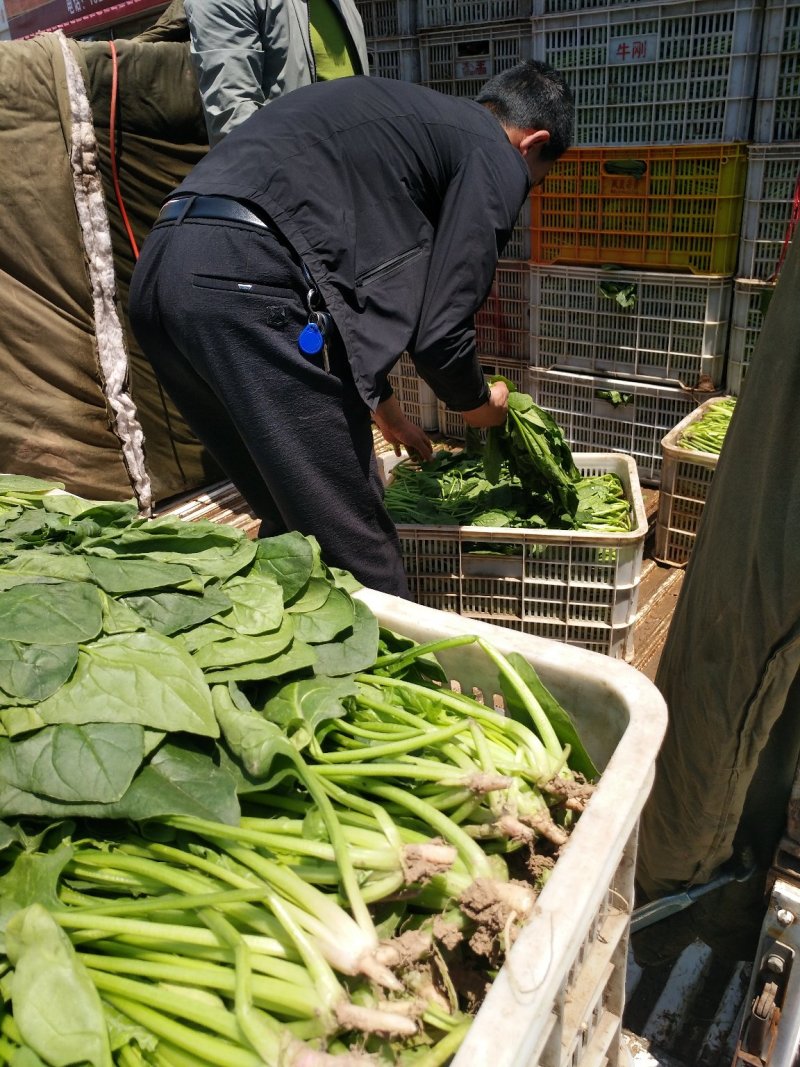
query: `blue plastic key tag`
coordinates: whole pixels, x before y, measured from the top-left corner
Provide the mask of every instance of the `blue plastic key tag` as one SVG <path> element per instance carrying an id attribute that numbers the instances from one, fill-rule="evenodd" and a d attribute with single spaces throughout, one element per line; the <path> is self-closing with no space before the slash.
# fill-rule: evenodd
<path id="1" fill-rule="evenodd" d="M 298 339 L 298 346 L 300 351 L 306 356 L 316 355 L 322 350 L 325 343 L 324 336 L 319 326 L 314 322 L 308 322 L 302 330 Z"/>

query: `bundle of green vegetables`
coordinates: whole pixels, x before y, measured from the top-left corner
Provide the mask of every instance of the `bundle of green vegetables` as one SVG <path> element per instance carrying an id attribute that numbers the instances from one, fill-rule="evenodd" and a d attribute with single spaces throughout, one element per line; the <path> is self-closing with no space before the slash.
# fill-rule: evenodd
<path id="1" fill-rule="evenodd" d="M 501 528 L 555 529 L 627 532 L 631 529 L 631 512 L 620 478 L 611 472 L 599 475 L 582 476 L 576 467 L 564 435 L 552 417 L 506 379 L 509 388 L 508 417 L 504 426 L 489 430 L 482 442 L 477 435 L 469 435 L 466 449 L 455 454 L 440 449 L 429 462 L 397 465 L 385 493 L 385 503 L 394 521 L 401 524 L 478 526 Z"/>
<path id="2" fill-rule="evenodd" d="M 139 518 L 132 504 L 85 501 L 34 479 L 0 475 L 0 914 L 2 921 L 0 1063 L 12 1067 L 144 1067 L 306 1067 L 367 1064 L 436 1067 L 451 1060 L 490 981 L 589 795 L 596 772 L 569 719 L 521 656 L 505 657 L 485 640 L 464 635 L 422 647 L 383 628 L 354 593 L 353 576 L 326 567 L 314 541 L 294 533 L 254 542 L 231 528 L 207 522 Z M 497 668 L 508 715 L 503 717 L 450 687 L 435 652 L 459 643 L 473 643 Z"/>
<path id="3" fill-rule="evenodd" d="M 677 443 L 679 447 L 718 455 L 721 451 L 736 404 L 736 397 L 729 396 L 716 401 L 707 407 L 702 416 L 689 424 L 681 434 Z"/>

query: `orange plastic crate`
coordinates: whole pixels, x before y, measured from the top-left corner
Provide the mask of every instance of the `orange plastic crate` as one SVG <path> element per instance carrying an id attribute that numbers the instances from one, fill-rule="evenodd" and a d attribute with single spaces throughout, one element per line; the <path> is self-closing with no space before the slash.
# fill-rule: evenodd
<path id="1" fill-rule="evenodd" d="M 747 167 L 747 147 L 745 143 L 571 149 L 553 166 L 544 185 L 531 193 L 531 257 L 534 262 L 594 265 L 615 264 L 689 271 L 698 274 L 732 274 L 736 268 Z"/>

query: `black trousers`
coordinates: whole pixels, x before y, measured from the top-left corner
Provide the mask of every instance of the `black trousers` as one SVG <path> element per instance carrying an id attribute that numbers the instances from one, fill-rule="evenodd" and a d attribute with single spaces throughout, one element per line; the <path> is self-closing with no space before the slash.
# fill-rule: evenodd
<path id="1" fill-rule="evenodd" d="M 158 222 L 144 244 L 131 282 L 129 312 L 133 332 L 162 384 L 192 429 L 259 517 L 261 537 L 295 530 L 318 539 L 324 563 L 351 571 L 363 585 L 396 595 L 409 596 L 397 534 L 383 503 L 383 491 L 374 453 L 370 411 L 356 390 L 344 348 L 334 329 L 328 345 L 329 371 L 324 368 L 322 355 L 308 357 L 300 352 L 297 339 L 307 320 L 306 287 L 296 258 L 269 229 L 231 221 L 188 218 L 180 222 Z"/>

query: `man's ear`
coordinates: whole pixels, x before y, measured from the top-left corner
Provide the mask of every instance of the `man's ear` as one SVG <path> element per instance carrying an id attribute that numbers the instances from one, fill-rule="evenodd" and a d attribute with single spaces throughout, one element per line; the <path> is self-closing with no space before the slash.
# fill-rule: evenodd
<path id="1" fill-rule="evenodd" d="M 526 156 L 530 153 L 536 158 L 544 145 L 550 142 L 550 133 L 546 130 L 538 130 L 528 129 L 523 132 L 523 135 L 518 143 L 518 147 L 522 155 Z"/>

